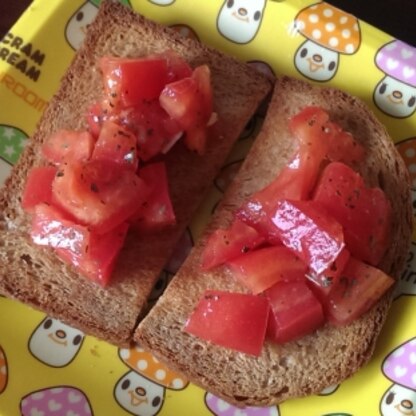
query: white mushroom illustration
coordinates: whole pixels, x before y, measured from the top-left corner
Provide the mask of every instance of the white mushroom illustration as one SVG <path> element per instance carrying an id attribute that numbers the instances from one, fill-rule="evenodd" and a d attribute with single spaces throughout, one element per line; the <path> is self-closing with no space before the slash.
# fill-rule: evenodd
<path id="1" fill-rule="evenodd" d="M 295 65 L 298 71 L 308 78 L 318 81 L 327 81 L 333 78 L 338 69 L 340 54 L 350 55 L 355 53 L 359 48 L 361 41 L 361 33 L 358 20 L 352 15 L 342 11 L 325 2 L 321 2 L 310 6 L 300 11 L 295 19 L 294 26 L 295 30 L 308 39 L 300 45 L 295 54 Z"/>
<path id="2" fill-rule="evenodd" d="M 122 360 L 131 370 L 122 376 L 118 381 L 114 389 L 114 395 L 118 404 L 133 415 L 142 416 L 153 416 L 157 414 L 163 405 L 165 394 L 165 389 L 180 390 L 184 389 L 188 384 L 188 380 L 169 369 L 150 354 L 137 345 L 127 349 L 119 349 L 119 355 Z"/>
<path id="3" fill-rule="evenodd" d="M 401 118 L 405 118 L 410 116 L 416 111 L 416 48 L 398 40 L 394 40 L 381 47 L 376 55 L 375 60 L 377 67 L 385 73 L 385 77 L 381 79 L 375 88 L 374 93 L 374 101 L 378 108 L 385 113 L 394 117 Z"/>
<path id="4" fill-rule="evenodd" d="M 392 416 L 415 415 L 416 411 L 416 337 L 409 340 L 392 351 L 385 359 L 382 366 L 382 370 L 385 376 L 393 382 L 390 388 L 386 391 L 381 400 L 380 405 L 380 411 L 383 416 Z"/>

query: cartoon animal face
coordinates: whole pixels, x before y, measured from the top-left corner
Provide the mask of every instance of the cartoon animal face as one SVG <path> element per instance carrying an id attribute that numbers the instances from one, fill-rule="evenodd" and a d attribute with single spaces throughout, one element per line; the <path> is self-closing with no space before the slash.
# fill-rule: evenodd
<path id="1" fill-rule="evenodd" d="M 234 42 L 243 44 L 251 41 L 256 35 L 259 29 L 262 19 L 266 1 L 262 0 L 252 1 L 254 0 L 226 0 L 220 10 L 217 21 L 218 31 L 226 38 Z"/>
<path id="2" fill-rule="evenodd" d="M 73 49 L 78 50 L 84 40 L 85 34 L 89 24 L 91 24 L 98 12 L 98 8 L 93 4 L 89 1 L 86 1 L 73 15 L 68 22 L 65 33 L 67 41 Z"/>
<path id="3" fill-rule="evenodd" d="M 313 41 L 308 40 L 301 44 L 301 45 L 296 52 L 295 57 L 295 66 L 303 75 L 310 79 L 318 81 L 327 81 L 333 78 L 338 68 L 339 58 L 338 52 L 328 49 L 313 42 Z"/>
<path id="4" fill-rule="evenodd" d="M 380 404 L 380 411 L 383 416 L 416 416 L 416 391 L 410 389 L 397 384 L 393 384 L 386 392 L 383 397 Z"/>
<path id="5" fill-rule="evenodd" d="M 47 317 L 41 323 L 35 330 L 31 336 L 29 342 L 29 349 L 33 356 L 45 364 L 55 367 L 63 367 L 69 364 L 76 356 L 81 346 L 84 339 L 84 334 L 80 331 L 69 326 L 55 319 Z"/>
<path id="6" fill-rule="evenodd" d="M 395 117 L 401 118 L 408 117 L 414 113 L 416 109 L 416 87 L 408 85 L 390 76 L 386 76 L 378 83 L 374 91 L 374 101 L 378 108 L 384 112 Z"/>
<path id="7" fill-rule="evenodd" d="M 142 416 L 152 416 L 157 414 L 163 405 L 164 400 L 165 388 L 151 381 L 134 371 L 130 371 L 121 378 L 115 386 L 114 395 L 118 404 L 133 415 Z"/>

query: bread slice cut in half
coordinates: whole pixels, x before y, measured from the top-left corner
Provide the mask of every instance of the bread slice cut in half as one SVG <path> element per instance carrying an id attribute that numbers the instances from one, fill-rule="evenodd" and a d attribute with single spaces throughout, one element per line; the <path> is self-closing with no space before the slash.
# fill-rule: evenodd
<path id="1" fill-rule="evenodd" d="M 94 22 L 90 25 L 85 41 L 63 78 L 59 89 L 44 113 L 31 140 L 0 192 L 0 294 L 17 299 L 84 331 L 117 345 L 125 345 L 129 343 L 152 288 L 178 240 L 233 145 L 260 103 L 270 90 L 271 84 L 266 78 L 247 65 L 193 40 L 184 38 L 168 29 L 146 19 L 115 1 L 104 1 Z M 182 143 L 177 143 L 165 157 L 170 193 L 177 220 L 176 225 L 163 232 L 148 233 L 144 236 L 130 231 L 109 285 L 104 288 L 77 273 L 56 257 L 52 250 L 33 245 L 29 235 L 30 218 L 21 208 L 21 199 L 28 171 L 31 167 L 41 165 L 40 148 L 45 139 L 58 129 L 86 129 L 86 109 L 100 98 L 103 91 L 101 76 L 97 61 L 101 56 L 138 57 L 164 52 L 171 49 L 185 59 L 193 67 L 207 63 L 211 72 L 214 108 L 218 118 L 204 156 L 200 156 L 186 149 Z"/>
<path id="2" fill-rule="evenodd" d="M 184 332 L 183 327 L 206 289 L 240 292 L 247 291 L 231 275 L 224 265 L 206 272 L 201 269 L 201 256 L 210 234 L 218 228 L 228 226 L 233 218 L 233 212 L 254 192 L 268 185 L 293 155 L 294 141 L 288 129 L 288 119 L 307 106 L 319 106 L 328 111 L 330 119 L 338 123 L 367 149 L 366 161 L 359 170 L 370 186 L 381 186 L 391 201 L 393 212 L 391 244 L 379 267 L 397 280 L 406 258 L 411 232 L 411 209 L 408 174 L 404 165 L 385 129 L 362 101 L 336 89 L 323 88 L 287 77 L 278 78 L 263 127 L 245 161 L 230 186 L 202 237 L 155 306 L 139 325 L 135 335 L 136 341 L 173 369 L 182 373 L 196 384 L 232 403 L 259 406 L 276 404 L 290 398 L 313 394 L 350 376 L 368 362 L 371 356 L 391 303 L 391 294 L 385 294 L 372 309 L 347 326 L 331 326 L 327 324 L 317 331 L 298 340 L 278 345 L 266 342 L 259 357 L 246 354 L 210 343 Z"/>

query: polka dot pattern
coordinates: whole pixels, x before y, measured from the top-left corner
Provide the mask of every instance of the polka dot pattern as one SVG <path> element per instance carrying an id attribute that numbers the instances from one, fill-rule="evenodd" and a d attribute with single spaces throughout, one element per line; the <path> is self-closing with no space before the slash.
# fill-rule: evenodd
<path id="1" fill-rule="evenodd" d="M 401 155 L 409 171 L 411 180 L 412 188 L 416 190 L 416 137 L 407 139 L 401 142 L 396 145 L 397 149 Z"/>
<path id="2" fill-rule="evenodd" d="M 359 46 L 361 41 L 361 33 L 358 21 L 355 17 L 344 12 L 324 2 L 306 8 L 300 11 L 295 20 L 295 25 L 297 29 L 301 34 L 322 46 L 343 54 L 351 54 L 355 53 Z"/>
<path id="3" fill-rule="evenodd" d="M 140 347 L 136 345 L 128 349 L 119 349 L 119 356 L 130 368 L 156 383 L 167 388 L 175 390 L 180 390 L 187 386 L 188 381 L 180 375 L 172 371 L 168 368 L 151 354 Z"/>

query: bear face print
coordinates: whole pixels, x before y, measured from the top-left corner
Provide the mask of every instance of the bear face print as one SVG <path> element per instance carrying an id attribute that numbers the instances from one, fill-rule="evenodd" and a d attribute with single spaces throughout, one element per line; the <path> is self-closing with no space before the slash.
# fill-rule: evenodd
<path id="1" fill-rule="evenodd" d="M 217 28 L 220 34 L 226 38 L 236 43 L 243 44 L 247 43 L 253 40 L 259 30 L 263 16 L 266 2 L 265 0 L 259 0 L 255 1 L 251 0 L 225 0 L 220 10 L 217 20 Z"/>
<path id="2" fill-rule="evenodd" d="M 63 323 L 58 320 L 46 317 L 35 330 L 30 337 L 28 346 L 32 355 L 40 361 L 47 365 L 54 367 L 64 367 L 73 361 L 80 349 L 84 339 L 84 333 Z"/>
<path id="3" fill-rule="evenodd" d="M 151 381 L 134 371 L 130 371 L 121 378 L 115 386 L 114 395 L 119 405 L 132 414 L 139 416 L 153 416 L 157 414 L 161 408 L 164 401 L 165 389 L 161 386 Z"/>
<path id="4" fill-rule="evenodd" d="M 378 108 L 385 113 L 394 117 L 403 118 L 411 116 L 416 110 L 416 48 L 398 40 L 395 40 L 382 46 L 377 53 L 375 59 L 376 66 L 386 75 L 379 81 L 374 90 L 374 101 Z"/>
<path id="5" fill-rule="evenodd" d="M 295 54 L 294 63 L 297 70 L 307 78 L 317 81 L 328 81 L 334 77 L 338 69 L 340 54 L 349 55 L 353 54 L 358 50 L 361 40 L 361 33 L 358 21 L 355 17 L 340 10 L 325 2 L 321 2 L 307 7 L 299 12 L 294 21 L 294 30 L 306 38 L 297 50 Z"/>
<path id="6" fill-rule="evenodd" d="M 389 354 L 382 363 L 382 370 L 385 376 L 394 383 L 387 390 L 382 397 L 380 403 L 380 412 L 382 416 L 414 416 L 416 413 L 416 337 L 400 345 Z"/>
<path id="7" fill-rule="evenodd" d="M 92 23 L 97 14 L 98 10 L 97 6 L 90 1 L 86 1 L 71 17 L 67 24 L 65 32 L 66 39 L 71 47 L 76 50 L 80 47 L 84 39 L 85 35 L 88 25 Z"/>

